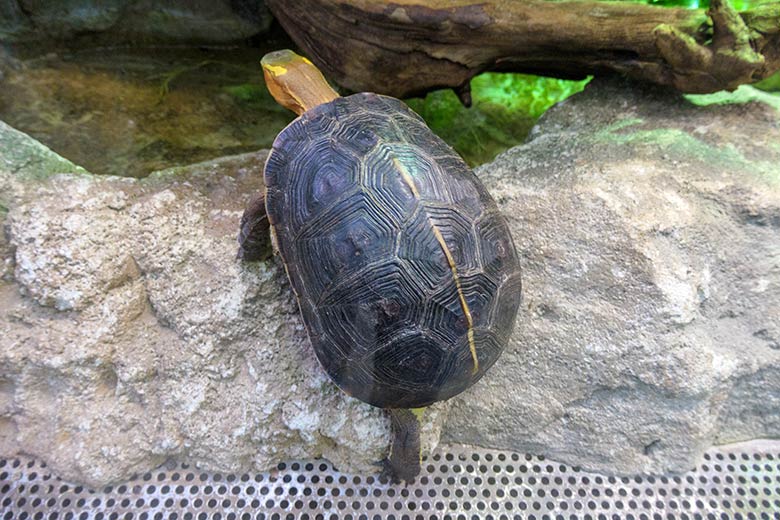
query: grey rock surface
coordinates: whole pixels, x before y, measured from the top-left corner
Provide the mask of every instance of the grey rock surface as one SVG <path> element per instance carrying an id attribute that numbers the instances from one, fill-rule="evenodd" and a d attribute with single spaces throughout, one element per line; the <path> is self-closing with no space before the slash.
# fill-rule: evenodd
<path id="1" fill-rule="evenodd" d="M 508 351 L 478 385 L 429 414 L 425 429 L 428 448 L 441 440 L 532 452 L 591 469 L 623 473 L 688 470 L 709 444 L 780 435 L 780 351 L 777 347 L 780 297 L 780 112 L 765 103 L 698 106 L 673 94 L 601 80 L 546 114 L 527 143 L 477 170 L 507 216 L 524 266 L 524 304 Z M 263 152 L 162 172 L 142 181 L 60 172 L 68 164 L 29 139 L 23 143 L 37 159 L 29 164 L 0 146 L 0 192 L 4 198 L 6 280 L 0 283 L 0 455 L 21 451 L 46 460 L 62 477 L 95 485 L 118 480 L 173 458 L 220 471 L 263 469 L 289 458 L 325 456 L 344 469 L 371 472 L 388 447 L 388 422 L 382 413 L 342 395 L 327 379 L 313 357 L 281 266 L 275 262 L 245 264 L 235 261 L 237 224 L 245 202 L 259 189 Z M 0 126 L 0 140 L 21 138 L 9 128 Z"/>
<path id="2" fill-rule="evenodd" d="M 272 18 L 262 0 L 169 0 L 165 1 L 139 0 L 0 0 L 0 41 L 15 42 L 36 42 L 42 39 L 64 40 L 79 37 L 97 37 L 102 43 L 130 41 L 134 42 L 221 43 L 242 40 L 263 32 L 268 29 Z"/>
<path id="3" fill-rule="evenodd" d="M 287 459 L 325 457 L 344 469 L 374 473 L 389 444 L 389 421 L 381 411 L 347 397 L 329 382 L 311 350 L 282 267 L 275 262 L 243 264 L 236 259 L 238 222 L 247 199 L 260 189 L 265 151 L 158 173 L 143 181 L 83 174 L 52 174 L 62 166 L 43 166 L 34 180 L 20 174 L 20 169 L 0 168 L 2 192 L 17 194 L 5 221 L 5 262 L 13 266 L 14 280 L 0 284 L 0 454 L 20 451 L 41 458 L 66 479 L 96 485 L 119 480 L 173 458 L 218 471 L 263 470 Z M 430 412 L 425 435 L 428 451 L 437 442 L 445 405 Z M 32 141 L 22 144 L 50 158 L 41 145 Z M 18 135 L 6 126 L 0 134 Z"/>
<path id="4" fill-rule="evenodd" d="M 31 185 L 36 179 L 44 179 L 53 174 L 64 172 L 86 173 L 83 169 L 64 159 L 37 141 L 20 132 L 0 120 L 0 173 L 0 208 L 0 224 L 4 221 L 9 208 L 20 203 L 22 199 L 25 187 Z M 10 280 L 13 272 L 13 256 L 11 247 L 8 242 L 6 233 L 0 233 L 0 280 Z"/>
<path id="5" fill-rule="evenodd" d="M 478 171 L 508 217 L 524 267 L 524 308 L 507 351 L 486 380 L 455 400 L 442 439 L 537 453 L 591 469 L 623 473 L 682 471 L 692 468 L 704 449 L 713 444 L 763 437 L 780 437 L 780 127 L 780 110 L 766 103 L 728 104 L 728 100 L 743 99 L 753 90 L 744 86 L 738 96 L 683 96 L 602 79 L 544 114 L 526 144 L 508 151 Z"/>

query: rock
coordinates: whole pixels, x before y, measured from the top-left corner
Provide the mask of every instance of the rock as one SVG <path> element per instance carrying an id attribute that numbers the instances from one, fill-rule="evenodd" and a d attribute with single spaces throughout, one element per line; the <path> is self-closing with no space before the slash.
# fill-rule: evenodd
<path id="1" fill-rule="evenodd" d="M 48 461 L 55 472 L 67 479 L 96 486 L 127 478 L 134 473 L 148 470 L 171 458 L 189 461 L 199 467 L 226 472 L 267 469 L 286 459 L 326 457 L 343 469 L 373 473 L 389 447 L 389 422 L 382 412 L 346 396 L 331 384 L 317 363 L 301 323 L 282 267 L 274 262 L 244 264 L 236 260 L 236 233 L 243 205 L 260 188 L 265 151 L 158 173 L 145 180 L 72 174 L 41 175 L 33 181 L 5 168 L 0 169 L 0 181 L 22 194 L 7 212 L 6 233 L 15 258 L 14 283 L 0 284 L 0 455 L 22 451 Z M 429 451 L 437 441 L 445 406 L 431 412 L 425 436 Z M 43 146 L 29 140 L 24 145 L 37 152 Z"/>
<path id="2" fill-rule="evenodd" d="M 57 39 L 65 39 L 76 35 L 80 33 L 105 31 L 113 27 L 118 22 L 127 1 L 123 0 L 22 0 L 17 0 L 20 10 L 27 14 L 32 25 L 39 31 L 49 37 Z"/>
<path id="3" fill-rule="evenodd" d="M 61 172 L 67 172 L 86 173 L 83 169 L 54 153 L 43 145 L 0 121 L 0 172 L 6 172 L 0 175 L 0 223 L 4 221 L 9 208 L 21 200 L 25 184 L 19 181 L 31 181 L 35 179 L 43 179 L 54 173 Z M 6 233 L 0 233 L 0 280 L 7 280 L 11 277 L 14 265 L 12 248 L 6 239 Z"/>
<path id="4" fill-rule="evenodd" d="M 769 104 L 737 102 L 767 96 L 746 86 L 733 96 L 683 96 L 615 81 L 601 80 L 545 113 L 526 144 L 512 149 L 478 171 L 508 217 L 524 267 L 524 306 L 507 352 L 484 381 L 455 400 L 442 440 L 537 453 L 593 470 L 622 473 L 683 471 L 692 468 L 704 449 L 715 443 L 780 436 L 780 146 L 780 112 Z"/>
<path id="5" fill-rule="evenodd" d="M 32 39 L 33 31 L 32 23 L 22 10 L 17 0 L 0 0 L 0 41 L 17 41 L 28 38 Z"/>
<path id="6" fill-rule="evenodd" d="M 265 6 L 263 0 L 196 0 L 170 0 L 164 3 L 154 0 L 136 0 L 127 11 L 127 27 L 124 31 L 128 38 L 138 38 L 157 41 L 223 43 L 246 39 L 266 31 L 270 25 L 272 16 Z"/>
<path id="7" fill-rule="evenodd" d="M 66 172 L 79 173 L 87 173 L 84 169 L 61 157 L 36 140 L 0 121 L 0 171 L 4 171 L 5 175 L 2 179 L 5 184 L 1 185 L 4 189 L 0 190 L 0 200 L 9 203 L 9 196 L 12 185 L 21 186 L 18 182 L 12 183 L 12 181 L 29 180 L 35 178 L 44 179 L 53 174 Z"/>
<path id="8" fill-rule="evenodd" d="M 689 470 L 709 444 L 778 435 L 780 431 L 780 314 L 780 112 L 765 103 L 696 105 L 678 95 L 603 79 L 544 115 L 528 142 L 478 170 L 508 218 L 524 265 L 525 303 L 507 352 L 478 385 L 427 415 L 426 443 L 429 448 L 441 440 L 531 452 L 609 474 Z M 45 460 L 64 478 L 96 485 L 119 480 L 173 458 L 223 472 L 268 468 L 285 459 L 326 456 L 342 469 L 371 472 L 388 447 L 389 424 L 381 412 L 343 395 L 327 379 L 313 356 L 282 268 L 275 261 L 244 264 L 235 260 L 237 226 L 244 203 L 259 189 L 264 151 L 159 173 L 143 181 L 60 173 L 57 165 L 34 177 L 2 162 L 9 149 L 0 146 L 0 185 L 10 194 L 5 227 L 14 280 L 0 284 L 0 455 L 23 451 Z M 26 142 L 30 150 L 44 154 L 41 144 Z"/>
<path id="9" fill-rule="evenodd" d="M 267 30 L 272 19 L 262 0 L 212 1 L 170 0 L 163 2 L 148 0 L 44 0 L 0 0 L 0 41 L 15 42 L 35 42 L 41 39 L 65 40 L 84 36 L 94 38 L 102 43 L 121 42 L 223 43 L 246 39 Z"/>

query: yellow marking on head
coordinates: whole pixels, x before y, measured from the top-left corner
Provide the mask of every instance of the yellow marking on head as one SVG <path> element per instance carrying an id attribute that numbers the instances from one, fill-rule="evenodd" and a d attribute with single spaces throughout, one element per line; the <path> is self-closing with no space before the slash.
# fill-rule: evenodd
<path id="1" fill-rule="evenodd" d="M 470 351 L 473 363 L 472 375 L 476 374 L 479 369 L 479 363 L 476 350 L 473 329 L 473 321 L 468 304 L 463 294 L 455 260 L 450 251 L 443 236 L 437 226 L 429 220 L 432 230 L 446 258 L 451 270 L 454 282 L 456 286 L 461 307 L 467 322 L 467 337 Z M 401 175 L 403 180 L 410 189 L 417 200 L 420 200 L 420 195 L 414 183 L 413 179 L 406 170 L 402 163 L 397 158 L 393 158 L 393 163 Z"/>
<path id="2" fill-rule="evenodd" d="M 301 56 L 302 60 L 306 63 L 310 65 L 313 65 L 313 63 L 307 58 L 303 56 Z"/>
<path id="3" fill-rule="evenodd" d="M 443 251 L 451 269 L 460 302 L 468 327 L 467 335 L 469 347 L 473 362 L 472 374 L 476 374 L 479 368 L 473 332 L 473 322 L 469 307 L 466 301 L 463 293 L 454 258 L 448 248 L 443 236 L 438 228 L 432 224 L 433 232 Z"/>
<path id="4" fill-rule="evenodd" d="M 277 65 L 263 64 L 263 68 L 269 72 L 276 77 L 281 76 L 287 73 L 287 68 L 281 65 Z"/>

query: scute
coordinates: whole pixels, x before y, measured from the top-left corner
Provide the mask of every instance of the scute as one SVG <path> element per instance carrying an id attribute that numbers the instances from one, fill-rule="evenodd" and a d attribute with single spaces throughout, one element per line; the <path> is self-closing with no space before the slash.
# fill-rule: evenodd
<path id="1" fill-rule="evenodd" d="M 478 380 L 496 360 L 509 339 L 520 300 L 519 266 L 509 231 L 490 196 L 465 163 L 404 104 L 392 98 L 366 93 L 338 99 L 305 112 L 278 135 L 266 165 L 266 208 L 317 357 L 328 374 L 347 393 L 376 406 L 408 408 L 427 405 L 456 395 Z M 462 302 L 466 303 L 471 319 L 471 335 Z M 471 337 L 480 368 L 475 373 Z"/>
<path id="2" fill-rule="evenodd" d="M 427 291 L 431 292 L 452 280 L 452 271 L 447 258 L 439 242 L 431 229 L 431 223 L 427 213 L 424 209 L 419 209 L 400 232 L 397 254 L 399 258 L 406 260 L 411 269 L 415 271 L 415 276 Z"/>
<path id="3" fill-rule="evenodd" d="M 425 390 L 437 377 L 447 353 L 435 340 L 418 331 L 405 334 L 371 352 L 362 360 L 362 364 L 371 370 L 380 384 L 393 385 L 398 385 L 400 391 L 409 390 Z"/>
<path id="4" fill-rule="evenodd" d="M 410 329 L 377 349 L 359 362 L 360 370 L 371 374 L 372 385 L 359 389 L 356 397 L 380 407 L 400 407 L 407 408 L 425 406 L 448 397 L 441 392 L 448 384 L 454 371 L 453 367 L 457 359 L 439 340 L 420 330 Z"/>
<path id="5" fill-rule="evenodd" d="M 359 183 L 359 159 L 353 150 L 336 141 L 323 137 L 298 150 L 296 156 L 289 161 L 289 185 L 290 201 L 287 214 L 293 225 L 300 227 L 339 201 L 344 194 L 356 190 Z"/>
<path id="6" fill-rule="evenodd" d="M 471 356 L 468 346 L 468 338 L 462 337 L 453 349 L 453 354 L 456 358 L 454 364 L 455 370 L 448 380 L 442 384 L 441 394 L 447 398 L 456 395 L 481 378 L 497 360 L 506 344 L 506 340 L 497 335 L 493 330 L 485 328 L 474 328 L 474 339 L 479 366 L 479 371 L 475 374 L 471 372 Z"/>
<path id="7" fill-rule="evenodd" d="M 477 239 L 474 235 L 471 222 L 467 215 L 462 214 L 460 208 L 454 205 L 426 204 L 424 206 L 431 223 L 437 227 L 446 240 L 447 247 L 459 272 L 471 272 L 478 267 Z"/>
<path id="8" fill-rule="evenodd" d="M 502 339 L 507 340 L 512 331 L 515 319 L 516 313 L 521 301 L 521 291 L 522 285 L 519 269 L 512 274 L 499 286 L 495 305 L 490 316 L 490 326 Z"/>
<path id="9" fill-rule="evenodd" d="M 473 327 L 480 327 L 488 325 L 497 290 L 496 284 L 482 273 L 475 273 L 460 277 L 460 290 L 453 284 L 444 285 L 434 294 L 429 299 L 426 306 L 428 317 L 434 329 L 444 334 L 448 332 L 457 336 L 452 339 L 456 339 L 467 333 L 467 321 L 462 311 L 461 295 L 467 304 Z"/>
<path id="10" fill-rule="evenodd" d="M 393 257 L 396 238 L 399 232 L 386 217 L 378 211 L 361 192 L 336 204 L 333 210 L 324 219 L 313 221 L 311 226 L 306 226 L 296 242 L 297 261 L 303 266 L 308 274 L 307 285 L 308 295 L 315 301 L 320 300 L 321 296 L 335 284 L 349 278 L 369 265 L 379 263 Z"/>
<path id="11" fill-rule="evenodd" d="M 515 247 L 506 221 L 497 208 L 485 212 L 475 224 L 476 235 L 479 241 L 480 261 L 482 269 L 500 282 L 502 277 L 506 277 L 518 269 L 518 260 L 515 253 Z"/>
<path id="12" fill-rule="evenodd" d="M 453 202 L 447 184 L 442 182 L 442 173 L 435 161 L 428 157 L 424 150 L 414 145 L 403 143 L 381 143 L 376 151 L 379 161 L 392 166 L 389 170 L 382 168 L 372 169 L 367 164 L 366 173 L 366 184 L 375 188 L 381 185 L 374 177 L 373 172 L 400 178 L 404 186 L 409 190 L 408 183 L 413 182 L 417 193 L 423 202 L 447 203 Z"/>
<path id="13" fill-rule="evenodd" d="M 384 145 L 380 145 L 365 156 L 362 161 L 362 178 L 364 187 L 380 202 L 387 208 L 394 221 L 400 225 L 406 222 L 414 212 L 418 205 L 414 192 L 405 181 L 393 161 L 392 148 Z"/>
<path id="14" fill-rule="evenodd" d="M 392 259 L 380 264 L 375 264 L 370 266 L 331 288 L 316 306 L 321 317 L 324 327 L 335 341 L 342 345 L 351 343 L 350 350 L 359 352 L 358 357 L 362 357 L 374 350 L 383 343 L 420 323 L 423 310 L 424 295 L 421 289 L 402 262 Z M 351 360 L 357 358 L 350 355 Z"/>

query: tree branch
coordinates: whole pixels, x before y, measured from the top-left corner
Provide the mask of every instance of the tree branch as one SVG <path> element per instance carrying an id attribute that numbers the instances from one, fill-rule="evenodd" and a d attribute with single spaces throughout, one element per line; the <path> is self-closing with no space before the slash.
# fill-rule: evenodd
<path id="1" fill-rule="evenodd" d="M 576 78 L 613 71 L 647 81 L 672 86 L 684 92 L 706 93 L 759 81 L 780 68 L 780 2 L 762 5 L 746 13 L 737 13 L 726 0 L 713 0 L 709 11 L 658 7 L 628 2 L 513 0 L 495 0 L 478 3 L 473 0 L 397 0 L 391 3 L 377 0 L 269 0 L 265 1 L 297 44 L 338 84 L 355 91 L 369 90 L 399 97 L 421 94 L 437 88 L 452 87 L 466 95 L 469 79 L 486 70 L 522 72 L 565 78 Z"/>

